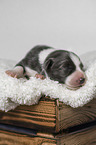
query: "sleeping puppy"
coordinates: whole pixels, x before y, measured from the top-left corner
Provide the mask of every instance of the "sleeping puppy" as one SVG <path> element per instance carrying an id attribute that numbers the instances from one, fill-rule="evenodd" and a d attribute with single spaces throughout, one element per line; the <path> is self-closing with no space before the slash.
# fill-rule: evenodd
<path id="1" fill-rule="evenodd" d="M 71 52 L 64 50 L 58 50 L 48 46 L 36 46 L 28 52 L 26 56 L 11 70 L 7 70 L 6 72 L 9 76 L 19 78 L 26 76 L 28 78 L 32 76 L 34 76 L 38 78 L 44 79 L 45 77 L 66 85 L 67 87 L 68 88 L 73 89 L 77 89 L 85 84 L 86 79 L 85 74 L 83 70 L 83 65 L 78 56 L 72 52 Z"/>

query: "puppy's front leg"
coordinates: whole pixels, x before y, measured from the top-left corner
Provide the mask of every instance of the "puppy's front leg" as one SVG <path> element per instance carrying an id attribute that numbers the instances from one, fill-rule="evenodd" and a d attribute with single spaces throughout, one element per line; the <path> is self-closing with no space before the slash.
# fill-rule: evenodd
<path id="1" fill-rule="evenodd" d="M 5 71 L 5 73 L 14 78 L 20 78 L 24 76 L 24 70 L 22 66 L 16 66 L 14 69 Z"/>
<path id="2" fill-rule="evenodd" d="M 14 69 L 5 71 L 6 74 L 14 78 L 21 78 L 25 76 L 26 74 L 28 77 L 35 76 L 37 78 L 39 78 L 43 80 L 45 79 L 44 75 L 39 74 L 35 71 L 28 68 L 25 68 L 26 72 L 24 75 L 24 70 L 22 66 L 16 66 Z M 29 72 L 29 70 L 30 70 L 30 71 Z"/>

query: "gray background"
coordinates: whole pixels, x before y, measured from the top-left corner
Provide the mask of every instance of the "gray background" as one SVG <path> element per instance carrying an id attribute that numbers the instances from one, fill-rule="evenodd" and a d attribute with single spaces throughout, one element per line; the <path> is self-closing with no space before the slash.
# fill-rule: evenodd
<path id="1" fill-rule="evenodd" d="M 0 58 L 4 58 L 8 59 L 19 60 L 35 45 L 40 44 L 44 44 L 52 46 L 58 48 L 70 49 L 76 53 L 81 54 L 88 51 L 95 50 L 96 50 L 96 0 L 0 0 Z"/>

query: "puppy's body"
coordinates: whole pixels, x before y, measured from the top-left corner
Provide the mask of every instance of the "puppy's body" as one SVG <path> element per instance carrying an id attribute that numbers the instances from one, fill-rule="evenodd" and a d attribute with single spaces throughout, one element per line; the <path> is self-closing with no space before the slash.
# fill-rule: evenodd
<path id="1" fill-rule="evenodd" d="M 48 77 L 53 80 L 57 81 L 60 83 L 66 84 L 67 86 L 73 88 L 77 88 L 83 85 L 84 85 L 85 81 L 85 75 L 82 69 L 83 66 L 81 60 L 80 62 L 80 58 L 75 54 L 71 52 L 63 50 L 55 50 L 54 48 L 47 46 L 36 46 L 28 52 L 26 56 L 17 64 L 13 70 L 10 70 L 6 71 L 6 73 L 13 77 L 15 77 L 19 78 L 25 76 L 29 77 L 34 76 L 38 73 L 39 74 L 42 76 Z"/>

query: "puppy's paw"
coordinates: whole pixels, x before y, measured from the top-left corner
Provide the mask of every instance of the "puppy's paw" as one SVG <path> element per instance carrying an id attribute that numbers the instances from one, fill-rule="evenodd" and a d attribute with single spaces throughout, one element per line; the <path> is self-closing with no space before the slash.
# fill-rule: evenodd
<path id="1" fill-rule="evenodd" d="M 35 77 L 38 78 L 42 79 L 43 81 L 45 79 L 44 75 L 38 74 L 36 74 Z"/>
<path id="2" fill-rule="evenodd" d="M 14 71 L 12 70 L 9 70 L 5 71 L 6 74 L 14 78 L 18 78 L 18 74 Z"/>

